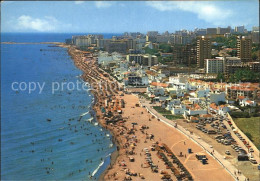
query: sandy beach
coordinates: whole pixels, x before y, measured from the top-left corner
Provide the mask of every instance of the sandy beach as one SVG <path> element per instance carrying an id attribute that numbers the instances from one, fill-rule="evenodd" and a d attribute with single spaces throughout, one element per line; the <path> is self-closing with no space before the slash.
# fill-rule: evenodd
<path id="1" fill-rule="evenodd" d="M 117 144 L 118 152 L 112 153 L 110 167 L 101 175 L 100 180 L 139 180 L 143 179 L 148 180 L 160 180 L 163 178 L 177 180 L 177 177 L 183 180 L 208 180 L 217 181 L 221 180 L 226 181 L 234 179 L 215 159 L 208 154 L 199 146 L 174 128 L 168 126 L 155 118 L 143 107 L 139 103 L 138 97 L 132 94 L 125 94 L 119 90 L 119 84 L 114 82 L 114 79 L 99 69 L 95 58 L 89 54 L 86 59 L 83 53 L 73 47 L 66 46 L 75 63 L 76 66 L 84 72 L 82 76 L 83 80 L 89 82 L 93 87 L 92 93 L 95 95 L 96 100 L 93 108 L 96 112 L 98 120 L 103 127 L 111 131 Z M 195 157 L 196 153 L 205 154 L 207 158 L 207 164 L 204 164 Z M 121 118 L 119 122 L 109 123 L 109 120 L 112 120 L 117 116 Z M 106 86 L 99 86 L 97 82 L 107 82 Z M 120 105 L 121 100 L 124 100 L 125 106 Z M 109 111 L 113 115 L 109 118 L 107 114 Z M 188 153 L 188 149 L 192 149 L 192 153 Z M 166 163 L 165 159 L 172 163 Z M 166 159 L 161 157 L 165 155 Z"/>

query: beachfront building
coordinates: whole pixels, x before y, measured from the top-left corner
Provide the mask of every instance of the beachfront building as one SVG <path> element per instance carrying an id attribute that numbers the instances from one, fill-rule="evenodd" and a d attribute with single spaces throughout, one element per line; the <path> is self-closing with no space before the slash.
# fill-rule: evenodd
<path id="1" fill-rule="evenodd" d="M 186 106 L 181 104 L 182 105 L 175 105 L 170 107 L 169 109 L 173 115 L 183 115 L 185 110 L 186 110 Z"/>
<path id="2" fill-rule="evenodd" d="M 88 34 L 90 35 L 76 36 L 72 36 L 72 42 L 75 46 L 79 47 L 90 46 L 94 44 L 96 45 L 98 39 L 103 39 L 103 35 L 92 35 Z"/>
<path id="3" fill-rule="evenodd" d="M 214 102 L 209 105 L 209 110 L 210 112 L 215 114 L 222 115 L 222 116 L 226 114 L 226 113 L 230 111 L 230 106 L 228 104 L 224 104 L 219 106 L 215 103 Z"/>
<path id="4" fill-rule="evenodd" d="M 117 64 L 124 60 L 123 56 L 121 54 L 114 52 L 111 54 L 110 54 L 107 52 L 100 51 L 98 54 L 97 61 L 98 59 L 98 64 L 99 64 L 103 67 L 109 67 L 107 66 L 111 63 Z"/>
<path id="5" fill-rule="evenodd" d="M 195 105 L 186 106 L 186 109 L 188 109 L 184 111 L 184 115 L 185 117 L 190 116 L 204 114 L 208 114 L 208 110 L 207 109 L 203 109 L 197 104 L 193 104 Z"/>

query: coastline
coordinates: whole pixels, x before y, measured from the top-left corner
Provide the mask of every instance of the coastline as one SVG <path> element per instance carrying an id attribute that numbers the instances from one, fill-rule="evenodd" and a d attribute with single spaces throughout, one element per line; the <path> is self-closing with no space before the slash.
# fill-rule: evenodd
<path id="1" fill-rule="evenodd" d="M 144 148 L 150 148 L 155 142 L 165 143 L 169 144 L 174 155 L 178 156 L 178 167 L 173 167 L 182 173 L 182 177 L 187 179 L 191 176 L 193 180 L 204 180 L 208 179 L 207 175 L 211 174 L 210 177 L 211 180 L 223 180 L 224 178 L 228 178 L 228 180 L 233 180 L 232 176 L 223 169 L 219 163 L 215 160 L 204 150 L 199 146 L 190 140 L 184 135 L 173 128 L 154 118 L 151 118 L 151 114 L 144 108 L 138 106 L 138 109 L 132 109 L 139 103 L 139 98 L 131 94 L 122 95 L 124 92 L 119 93 L 119 86 L 117 82 L 116 92 L 111 91 L 111 85 L 108 85 L 108 89 L 99 91 L 100 90 L 98 86 L 94 86 L 91 91 L 95 98 L 95 100 L 92 109 L 95 111 L 97 119 L 101 126 L 110 132 L 113 138 L 113 144 L 115 144 L 117 148 L 111 155 L 110 164 L 103 173 L 99 176 L 99 180 L 122 180 L 129 177 L 135 180 L 139 180 L 143 178 L 150 180 L 157 180 L 161 179 L 162 173 L 157 173 L 143 166 L 145 159 L 145 155 L 142 154 Z M 92 83 L 96 83 L 100 81 L 106 81 L 110 83 L 115 80 L 109 75 L 105 76 L 106 73 L 100 71 L 94 57 L 85 57 L 83 52 L 75 48 L 75 47 L 63 44 L 61 47 L 68 48 L 68 52 L 77 67 L 83 71 L 82 79 L 87 82 Z M 122 109 L 122 115 L 126 121 L 122 124 L 107 124 L 104 115 L 101 110 L 101 106 L 103 106 L 105 101 L 108 97 L 117 100 L 123 99 L 126 103 L 126 107 Z M 206 154 L 210 164 L 201 166 L 200 164 L 194 162 L 196 159 L 194 154 L 190 155 L 186 158 L 186 153 L 184 158 L 177 154 L 186 150 L 190 147 L 196 153 L 202 152 Z M 153 159 L 160 169 L 160 172 L 165 169 L 165 163 L 157 157 L 155 152 L 151 152 Z M 133 125 L 136 120 L 139 125 L 149 125 L 150 128 L 138 131 Z M 129 154 L 129 144 L 134 145 L 134 154 Z M 134 142 L 131 141 L 129 132 L 133 131 L 135 136 Z M 147 139 L 147 135 L 155 135 L 155 139 Z M 130 157 L 135 157 L 134 163 L 130 163 Z M 133 173 L 135 177 L 127 176 Z M 177 177 L 173 171 L 173 178 Z M 181 170 L 179 164 L 183 165 Z M 180 171 L 185 170 L 185 174 Z"/>

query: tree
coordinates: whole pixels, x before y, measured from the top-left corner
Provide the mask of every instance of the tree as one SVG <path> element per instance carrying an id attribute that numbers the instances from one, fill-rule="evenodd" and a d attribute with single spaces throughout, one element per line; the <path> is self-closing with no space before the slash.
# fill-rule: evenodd
<path id="1" fill-rule="evenodd" d="M 159 52 L 158 51 L 157 49 L 150 49 L 149 47 L 145 47 L 145 49 L 144 47 L 145 53 L 149 54 L 154 55 Z"/>
<path id="2" fill-rule="evenodd" d="M 228 81 L 234 83 L 235 81 L 235 77 L 233 73 L 229 78 Z"/>
<path id="3" fill-rule="evenodd" d="M 255 52 L 254 54 L 253 52 L 252 56 L 252 60 L 254 60 L 254 61 L 258 59 L 258 57 Z"/>
<path id="4" fill-rule="evenodd" d="M 217 78 L 216 78 L 218 82 L 226 80 L 225 79 L 224 74 L 222 73 L 218 73 Z"/>
<path id="5" fill-rule="evenodd" d="M 168 44 L 163 43 L 165 44 L 160 44 L 159 47 L 159 49 L 161 49 L 163 53 L 171 53 L 172 51 L 172 47 Z"/>
<path id="6" fill-rule="evenodd" d="M 243 70 L 237 70 L 234 75 L 235 77 L 236 82 L 237 81 L 241 81 L 243 77 Z"/>

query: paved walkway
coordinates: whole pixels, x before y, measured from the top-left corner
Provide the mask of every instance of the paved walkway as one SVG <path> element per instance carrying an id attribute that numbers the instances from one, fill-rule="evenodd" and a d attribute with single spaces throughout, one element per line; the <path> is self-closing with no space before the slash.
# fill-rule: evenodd
<path id="1" fill-rule="evenodd" d="M 149 104 L 149 101 L 144 100 L 146 99 L 140 99 L 139 97 L 140 103 L 141 105 L 146 107 L 147 111 L 148 111 L 158 119 L 168 125 L 168 126 L 176 128 L 176 129 L 185 135 L 199 145 L 206 151 L 215 159 L 232 175 L 235 180 L 244 181 L 246 180 L 246 177 L 242 174 L 238 175 L 237 173 L 238 169 L 223 157 L 224 156 L 218 153 L 218 152 L 214 150 L 214 154 L 212 146 L 207 143 L 201 139 L 196 135 L 192 133 L 191 133 L 181 126 L 179 125 L 176 126 L 178 127 L 175 127 L 175 122 L 164 117 L 151 107 L 155 105 Z M 212 151 L 213 154 L 211 154 Z"/>

